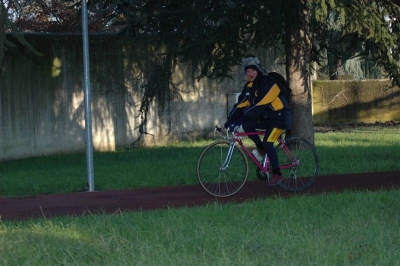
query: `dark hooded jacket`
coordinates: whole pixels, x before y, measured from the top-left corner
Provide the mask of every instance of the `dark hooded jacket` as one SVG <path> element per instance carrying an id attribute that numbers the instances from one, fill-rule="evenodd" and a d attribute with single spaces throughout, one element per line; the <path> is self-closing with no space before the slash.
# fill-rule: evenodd
<path id="1" fill-rule="evenodd" d="M 247 82 L 239 96 L 238 101 L 233 107 L 228 116 L 228 119 L 232 121 L 236 121 L 243 115 L 248 119 L 257 120 L 261 123 L 265 123 L 267 125 L 285 129 L 291 129 L 291 113 L 288 102 L 284 96 L 280 95 L 280 89 L 273 79 L 267 75 L 263 75 L 259 73 L 253 82 Z"/>

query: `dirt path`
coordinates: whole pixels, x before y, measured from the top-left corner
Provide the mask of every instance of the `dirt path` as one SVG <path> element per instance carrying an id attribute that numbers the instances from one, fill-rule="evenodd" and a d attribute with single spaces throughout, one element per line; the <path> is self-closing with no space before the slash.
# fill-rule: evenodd
<path id="1" fill-rule="evenodd" d="M 46 217 L 52 217 L 64 215 L 72 215 L 79 216 L 87 214 L 106 213 L 117 213 L 123 211 L 131 211 L 148 210 L 172 207 L 193 206 L 198 206 L 217 201 L 222 203 L 231 202 L 242 202 L 256 198 L 281 197 L 289 197 L 295 195 L 308 195 L 324 193 L 341 192 L 347 190 L 365 190 L 398 189 L 400 185 L 400 171 L 388 171 L 390 172 L 365 173 L 346 175 L 338 175 L 318 177 L 309 189 L 299 193 L 287 192 L 279 188 L 269 188 L 265 181 L 255 181 L 247 182 L 240 192 L 230 198 L 218 199 L 207 194 L 199 185 L 141 189 L 111 191 L 85 192 L 69 194 L 53 194 L 28 197 L 6 198 L 0 198 L 0 217 L 1 221 Z"/>

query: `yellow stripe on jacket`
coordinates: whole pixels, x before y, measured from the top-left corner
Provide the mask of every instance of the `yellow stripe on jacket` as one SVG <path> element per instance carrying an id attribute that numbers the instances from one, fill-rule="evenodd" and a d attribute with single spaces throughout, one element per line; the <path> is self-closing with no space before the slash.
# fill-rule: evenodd
<path id="1" fill-rule="evenodd" d="M 256 106 L 259 106 L 271 104 L 272 108 L 276 111 L 278 111 L 284 108 L 284 106 L 282 102 L 278 96 L 280 92 L 280 90 L 277 84 L 274 84 L 269 91 L 260 102 L 257 103 Z"/>
<path id="2" fill-rule="evenodd" d="M 244 108 L 250 106 L 250 102 L 247 98 L 247 100 L 239 104 L 238 104 L 236 108 Z"/>

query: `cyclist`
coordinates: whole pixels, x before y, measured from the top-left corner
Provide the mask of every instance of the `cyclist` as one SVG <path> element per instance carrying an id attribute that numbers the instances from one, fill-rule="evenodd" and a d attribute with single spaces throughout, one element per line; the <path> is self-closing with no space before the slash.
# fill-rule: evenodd
<path id="1" fill-rule="evenodd" d="M 272 176 L 268 184 L 269 186 L 273 186 L 277 185 L 283 181 L 285 177 L 281 174 L 277 153 L 274 147 L 274 143 L 282 132 L 291 128 L 291 113 L 289 105 L 285 97 L 280 94 L 280 89 L 272 77 L 271 78 L 261 66 L 259 59 L 253 55 L 248 55 L 242 59 L 242 66 L 246 74 L 247 82 L 238 98 L 238 102 L 233 107 L 228 116 L 228 120 L 224 126 L 226 128 L 243 130 L 246 132 L 254 132 L 258 129 L 265 130 L 265 135 L 262 142 L 259 135 L 249 135 L 257 147 L 252 152 L 253 156 L 258 160 L 262 159 L 262 155 L 268 154 L 272 168 Z"/>

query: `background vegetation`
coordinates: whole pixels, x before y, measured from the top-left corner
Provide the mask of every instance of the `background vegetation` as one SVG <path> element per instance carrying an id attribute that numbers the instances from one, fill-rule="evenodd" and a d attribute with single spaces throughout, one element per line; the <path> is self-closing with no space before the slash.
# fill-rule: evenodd
<path id="1" fill-rule="evenodd" d="M 131 150 L 122 150 L 115 152 L 99 152 L 94 154 L 95 184 L 96 190 L 104 190 L 197 184 L 196 169 L 197 160 L 203 148 L 214 140 L 206 139 L 201 141 L 172 143 L 167 146 L 162 146 L 147 148 L 135 148 Z M 327 175 L 395 170 L 400 170 L 397 158 L 400 158 L 400 136 L 398 132 L 400 126 L 382 127 L 371 127 L 349 128 L 340 131 L 316 132 L 316 147 L 318 151 L 320 166 L 318 179 Z M 75 154 L 63 155 L 59 155 L 4 162 L 0 164 L 0 196 L 22 196 L 53 193 L 67 193 L 85 190 L 86 182 L 86 173 L 85 154 Z M 251 169 L 249 179 L 257 179 L 251 174 L 256 172 Z"/>
<path id="2" fill-rule="evenodd" d="M 240 64 L 242 57 L 257 48 L 266 50 L 276 47 L 284 47 L 284 53 L 287 79 L 293 90 L 292 107 L 294 114 L 294 121 L 292 130 L 295 135 L 302 135 L 313 143 L 311 86 L 310 81 L 313 66 L 327 62 L 329 78 L 336 79 L 347 61 L 355 57 L 367 59 L 368 65 L 376 65 L 382 68 L 394 84 L 400 84 L 399 47 L 399 30 L 397 19 L 400 15 L 399 0 L 371 0 L 357 1 L 337 0 L 265 1 L 261 0 L 247 1 L 239 0 L 207 1 L 199 0 L 195 1 L 179 0 L 164 1 L 152 0 L 135 1 L 121 0 L 91 0 L 89 3 L 91 32 L 116 32 L 139 38 L 151 36 L 157 46 L 143 75 L 146 82 L 140 108 L 142 122 L 137 128 L 140 134 L 146 134 L 145 128 L 151 104 L 155 99 L 165 99 L 171 86 L 171 76 L 177 63 L 188 62 L 193 66 L 193 76 L 197 78 L 208 77 L 223 79 L 230 77 L 231 66 Z M 0 0 L 1 19 L 0 24 L 0 65 L 6 52 L 15 47 L 15 42 L 23 44 L 31 53 L 36 51 L 24 39 L 22 32 L 77 32 L 80 28 L 80 1 L 74 0 L 63 1 L 37 0 L 33 1 L 11 0 Z M 4 33 L 13 33 L 17 41 L 12 40 Z"/>
<path id="3" fill-rule="evenodd" d="M 399 190 L 376 192 L 362 192 L 262 200 L 247 203 L 221 206 L 217 204 L 199 208 L 78 217 L 60 217 L 50 220 L 45 219 L 0 223 L 0 263 L 5 265 L 203 265 L 395 265 L 399 260 Z M 384 22 L 385 18 L 398 19 L 400 12 L 398 1 L 380 0 L 349 1 L 345 0 L 291 1 L 177 1 L 94 1 L 90 4 L 102 12 L 93 12 L 107 18 L 104 26 L 109 23 L 122 27 L 124 33 L 133 35 L 152 34 L 160 48 L 145 78 L 152 78 L 157 73 L 164 73 L 145 86 L 146 92 L 139 109 L 145 114 L 154 98 L 163 95 L 168 86 L 172 67 L 177 61 L 190 61 L 197 68 L 193 75 L 224 77 L 230 65 L 239 63 L 240 58 L 252 48 L 260 46 L 266 48 L 285 43 L 287 77 L 295 92 L 294 107 L 309 124 L 303 127 L 313 139 L 309 80 L 312 62 L 319 62 L 321 54 L 330 60 L 329 75 L 335 74 L 345 59 L 356 56 L 370 58 L 375 63 L 383 67 L 395 83 L 400 84 L 398 28 L 393 21 Z M 195 183 L 194 164 L 205 141 L 129 151 L 95 154 L 98 189 L 144 186 L 138 180 L 145 182 L 145 186 L 153 186 Z M 321 175 L 348 172 L 398 170 L 398 127 L 395 131 L 369 128 L 356 131 L 316 133 L 316 143 L 321 163 Z M 82 191 L 85 170 L 84 155 L 61 155 L 1 163 L 0 171 L 2 195 L 7 196 Z M 5 34 L 11 31 L 28 50 L 35 51 L 24 39 L 14 19 L 20 19 L 17 7 L 30 8 L 25 4 L 52 3 L 58 1 L 34 1 L 0 0 L 0 64 L 6 51 L 15 47 Z M 74 25 L 51 10 L 44 16 L 34 16 L 40 11 L 29 12 L 25 18 L 39 18 L 49 24 Z M 69 1 L 73 11 L 80 11 L 76 1 Z M 168 169 L 168 176 L 159 170 Z M 156 170 L 154 162 L 160 165 Z"/>

